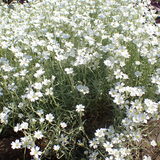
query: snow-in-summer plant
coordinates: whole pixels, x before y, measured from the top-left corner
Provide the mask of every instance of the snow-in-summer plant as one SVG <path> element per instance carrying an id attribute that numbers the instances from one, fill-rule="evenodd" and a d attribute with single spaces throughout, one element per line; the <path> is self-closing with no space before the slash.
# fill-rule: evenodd
<path id="1" fill-rule="evenodd" d="M 147 127 L 147 120 L 159 120 L 159 107 L 160 103 L 159 99 L 160 89 L 160 65 L 159 60 L 160 54 L 159 35 L 160 37 L 159 25 L 154 24 L 154 10 L 150 9 L 150 1 L 131 0 L 44 0 L 42 1 L 30 2 L 31 6 L 15 4 L 13 9 L 2 3 L 0 6 L 0 114 L 0 125 L 2 133 L 8 125 L 17 133 L 21 132 L 24 136 L 12 142 L 11 145 L 12 149 L 28 148 L 32 157 L 37 160 L 46 157 L 54 157 L 66 159 L 85 159 L 94 160 L 98 159 L 113 160 L 133 159 L 134 153 L 139 149 L 137 145 L 144 137 L 143 132 Z M 94 136 L 89 135 L 86 131 L 94 117 L 101 116 L 100 111 L 111 114 L 109 126 L 99 127 L 95 128 Z M 149 155 L 144 155 L 143 159 L 149 159 Z M 104 122 L 108 117 L 103 114 Z"/>

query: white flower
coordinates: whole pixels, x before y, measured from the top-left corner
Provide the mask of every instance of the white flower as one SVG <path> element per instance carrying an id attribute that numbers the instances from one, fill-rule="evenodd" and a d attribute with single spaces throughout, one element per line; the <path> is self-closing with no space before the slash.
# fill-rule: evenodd
<path id="1" fill-rule="evenodd" d="M 121 56 L 126 57 L 124 58 L 129 58 L 130 56 L 127 50 L 123 50 L 122 48 L 121 52 Z"/>
<path id="2" fill-rule="evenodd" d="M 106 132 L 106 134 L 108 137 L 109 138 L 113 138 L 115 134 L 114 135 L 115 131 L 113 126 L 110 126 L 108 130 L 108 132 Z"/>
<path id="3" fill-rule="evenodd" d="M 137 77 L 140 77 L 142 74 L 142 72 L 137 71 L 133 74 Z"/>
<path id="4" fill-rule="evenodd" d="M 36 91 L 35 96 L 40 97 L 44 96 L 43 95 L 41 92 L 37 92 Z"/>
<path id="5" fill-rule="evenodd" d="M 49 120 L 47 121 L 52 122 L 54 118 L 54 117 L 51 113 L 46 115 L 46 120 Z"/>
<path id="6" fill-rule="evenodd" d="M 104 137 L 105 135 L 105 133 L 103 129 L 97 129 L 95 135 L 95 136 L 100 137 Z"/>
<path id="7" fill-rule="evenodd" d="M 105 147 L 106 151 L 107 152 L 111 150 L 113 146 L 110 142 L 107 141 L 107 142 L 102 145 Z"/>
<path id="8" fill-rule="evenodd" d="M 7 78 L 8 80 L 8 76 L 6 75 L 2 77 L 6 80 Z"/>
<path id="9" fill-rule="evenodd" d="M 40 123 L 42 123 L 46 120 L 45 119 L 41 117 L 39 120 Z"/>
<path id="10" fill-rule="evenodd" d="M 126 156 L 131 154 L 131 150 L 126 148 L 120 148 L 120 150 L 119 150 L 121 154 L 121 156 L 125 157 Z"/>
<path id="11" fill-rule="evenodd" d="M 77 112 L 81 112 L 84 111 L 85 106 L 84 106 L 81 104 L 77 105 L 76 106 L 76 110 Z"/>
<path id="12" fill-rule="evenodd" d="M 133 135 L 133 139 L 134 141 L 138 141 L 139 142 L 142 138 L 142 134 L 141 136 L 140 132 L 134 132 Z"/>
<path id="13" fill-rule="evenodd" d="M 37 147 L 32 147 L 31 150 L 30 155 L 34 156 L 34 158 L 39 158 L 39 157 L 42 153 L 43 152 L 39 151 L 40 147 L 36 146 Z"/>
<path id="14" fill-rule="evenodd" d="M 39 83 L 37 82 L 35 83 L 31 86 L 38 90 L 42 89 L 43 86 L 42 83 Z"/>
<path id="15" fill-rule="evenodd" d="M 18 124 L 14 127 L 14 131 L 17 132 L 22 129 L 21 128 L 21 127 L 19 123 L 16 123 Z"/>
<path id="16" fill-rule="evenodd" d="M 92 146 L 95 150 L 97 148 L 99 143 L 97 139 L 95 138 L 92 139 L 94 140 L 90 140 L 89 143 L 90 143 L 89 145 L 90 149 Z"/>
<path id="17" fill-rule="evenodd" d="M 77 90 L 83 93 L 84 94 L 89 93 L 89 88 L 85 86 L 79 85 L 77 86 Z"/>
<path id="18" fill-rule="evenodd" d="M 111 88 L 109 92 L 109 93 L 111 96 L 112 97 L 116 97 L 118 93 L 117 94 L 117 90 L 116 90 L 112 88 Z"/>
<path id="19" fill-rule="evenodd" d="M 116 69 L 118 70 L 114 71 L 114 75 L 117 76 L 114 78 L 119 79 L 120 78 L 121 79 L 123 74 L 120 69 Z"/>
<path id="20" fill-rule="evenodd" d="M 42 70 L 44 69 L 40 68 L 42 69 L 37 70 L 35 74 L 34 73 L 34 77 L 38 78 L 46 72 Z"/>
<path id="21" fill-rule="evenodd" d="M 41 64 L 37 63 L 36 62 L 35 67 L 39 68 L 37 67 L 40 67 L 40 65 Z"/>
<path id="22" fill-rule="evenodd" d="M 52 80 L 44 79 L 45 80 L 41 83 L 46 86 L 49 85 L 50 85 L 51 81 Z"/>
<path id="23" fill-rule="evenodd" d="M 27 67 L 28 66 L 30 61 L 29 62 L 29 58 L 28 60 L 25 56 L 24 58 L 20 59 L 19 58 L 20 66 L 24 66 Z"/>
<path id="24" fill-rule="evenodd" d="M 86 155 L 88 155 L 89 151 L 88 153 L 88 150 L 85 150 L 84 153 Z"/>
<path id="25" fill-rule="evenodd" d="M 124 99 L 122 95 L 120 94 L 116 94 L 116 96 L 114 98 L 113 102 L 117 104 L 118 105 L 124 104 Z"/>
<path id="26" fill-rule="evenodd" d="M 18 104 L 19 109 L 20 108 L 22 108 L 24 104 L 21 102 Z"/>
<path id="27" fill-rule="evenodd" d="M 62 133 L 60 140 L 59 138 L 60 143 L 61 141 L 63 146 L 69 143 L 67 140 L 68 140 L 68 136 L 64 136 Z"/>
<path id="28" fill-rule="evenodd" d="M 22 118 L 23 116 L 22 112 L 21 114 L 20 112 L 18 115 L 19 118 Z"/>
<path id="29" fill-rule="evenodd" d="M 20 141 L 17 139 L 16 139 L 14 143 L 14 141 L 11 143 L 12 147 L 12 149 L 17 149 L 21 148 L 21 144 L 22 145 Z"/>
<path id="30" fill-rule="evenodd" d="M 148 158 L 145 154 L 143 157 L 143 160 L 151 160 L 151 157 L 149 155 Z"/>
<path id="31" fill-rule="evenodd" d="M 35 91 L 30 91 L 28 95 L 27 93 L 27 98 L 32 102 L 36 102 L 34 101 L 39 99 L 39 97 L 33 92 Z"/>
<path id="32" fill-rule="evenodd" d="M 34 137 L 38 139 L 41 139 L 43 136 L 42 132 L 38 130 L 39 131 L 35 131 L 34 133 Z"/>
<path id="33" fill-rule="evenodd" d="M 8 122 L 8 117 L 10 116 L 5 113 L 1 112 L 0 115 L 0 122 L 3 123 L 7 124 Z"/>
<path id="34" fill-rule="evenodd" d="M 30 147 L 31 143 L 31 139 L 30 141 L 29 137 L 25 136 L 27 137 L 23 137 L 21 138 L 22 146 L 25 147 L 30 148 L 31 146 Z"/>
<path id="35" fill-rule="evenodd" d="M 129 118 L 126 118 L 122 119 L 122 124 L 127 127 L 128 126 L 131 124 L 131 120 Z"/>
<path id="36" fill-rule="evenodd" d="M 113 151 L 109 150 L 114 153 L 112 154 L 117 158 L 119 158 L 119 154 L 120 156 L 118 149 L 113 149 Z M 110 155 L 110 152 L 109 153 Z"/>
<path id="37" fill-rule="evenodd" d="M 96 160 L 97 158 L 98 152 L 93 152 L 93 153 L 89 155 L 89 160 Z"/>
<path id="38" fill-rule="evenodd" d="M 154 147 L 157 146 L 157 142 L 156 144 L 155 140 L 153 140 L 149 143 Z"/>
<path id="39" fill-rule="evenodd" d="M 60 148 L 60 146 L 58 145 L 54 145 L 53 149 L 56 151 L 58 151 Z"/>
<path id="40" fill-rule="evenodd" d="M 41 110 L 37 110 L 37 112 L 36 113 L 40 116 L 44 113 L 42 108 Z"/>
<path id="41" fill-rule="evenodd" d="M 21 76 L 25 76 L 29 71 L 28 72 L 25 68 L 24 70 L 21 70 L 20 73 Z"/>
<path id="42" fill-rule="evenodd" d="M 35 124 L 37 120 L 34 118 L 33 117 L 30 121 L 30 123 Z"/>
<path id="43" fill-rule="evenodd" d="M 52 75 L 51 79 L 54 81 L 56 77 L 53 75 Z"/>
<path id="44" fill-rule="evenodd" d="M 26 122 L 22 122 L 24 123 L 21 123 L 20 127 L 22 128 L 20 129 L 28 129 L 28 123 Z"/>
<path id="45" fill-rule="evenodd" d="M 135 61 L 136 66 L 137 65 L 140 65 L 142 63 L 139 61 Z"/>
<path id="46" fill-rule="evenodd" d="M 112 62 L 111 61 L 107 59 L 107 60 L 104 61 L 104 63 L 106 66 L 111 67 L 112 66 Z"/>
<path id="47" fill-rule="evenodd" d="M 47 88 L 46 91 L 45 95 L 47 96 L 48 95 L 53 95 L 53 88 L 51 87 L 49 88 Z"/>
<path id="48" fill-rule="evenodd" d="M 146 112 L 153 114 L 155 113 L 153 112 L 157 112 L 158 108 L 158 104 L 149 99 L 145 99 L 144 102 L 145 103 L 147 107 Z"/>
<path id="49" fill-rule="evenodd" d="M 157 83 L 158 84 L 160 80 L 160 78 L 157 74 L 156 76 L 152 76 L 151 79 L 151 83 Z"/>
<path id="50" fill-rule="evenodd" d="M 60 125 L 63 129 L 64 128 L 68 126 L 67 125 L 65 122 L 61 122 Z"/>
<path id="51" fill-rule="evenodd" d="M 106 157 L 105 160 L 113 160 L 113 156 L 109 156 L 111 157 Z"/>
<path id="52" fill-rule="evenodd" d="M 74 68 L 65 68 L 66 73 L 68 74 L 72 74 L 74 72 L 73 69 Z"/>
<path id="53" fill-rule="evenodd" d="M 16 83 L 11 83 L 13 84 L 8 84 L 8 90 L 10 90 L 15 91 L 18 87 L 14 84 Z"/>

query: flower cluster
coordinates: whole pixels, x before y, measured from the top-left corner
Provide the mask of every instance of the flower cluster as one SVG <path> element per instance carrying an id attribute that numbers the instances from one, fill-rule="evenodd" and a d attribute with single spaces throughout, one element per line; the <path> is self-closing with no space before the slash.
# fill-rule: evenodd
<path id="1" fill-rule="evenodd" d="M 0 5 L 0 97 L 0 122 L 4 127 L 8 125 L 12 126 L 15 132 L 23 132 L 24 136 L 11 143 L 12 149 L 27 148 L 30 150 L 30 155 L 35 159 L 40 159 L 53 154 L 58 158 L 72 159 L 76 159 L 77 146 L 85 147 L 85 151 L 81 158 L 93 160 L 98 159 L 113 159 L 117 160 L 121 159 L 130 159 L 134 150 L 133 145 L 141 141 L 144 135 L 142 128 L 145 130 L 147 127 L 148 120 L 160 120 L 159 112 L 160 102 L 159 98 L 160 90 L 160 46 L 159 42 L 160 30 L 159 25 L 154 24 L 154 10 L 152 10 L 149 0 L 144 1 L 138 0 L 134 2 L 131 0 L 114 0 L 110 1 L 100 0 L 78 0 L 74 1 L 70 0 L 45 0 L 42 2 L 37 1 L 31 4 L 31 8 L 24 5 L 15 4 L 14 8 L 9 11 L 5 4 Z M 90 121 L 93 126 L 101 115 L 104 120 L 108 119 L 107 115 L 111 115 L 108 123 L 101 128 L 97 126 L 92 140 L 87 133 L 86 128 L 90 128 Z M 157 146 L 156 141 L 150 141 L 153 147 Z M 149 155 L 144 155 L 143 160 L 150 159 Z M 43 144 L 39 143 L 41 140 Z"/>

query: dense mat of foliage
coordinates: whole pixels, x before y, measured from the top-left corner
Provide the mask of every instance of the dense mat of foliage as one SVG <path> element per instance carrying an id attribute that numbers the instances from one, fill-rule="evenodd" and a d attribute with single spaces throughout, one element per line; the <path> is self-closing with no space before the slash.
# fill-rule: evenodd
<path id="1" fill-rule="evenodd" d="M 160 63 L 159 26 L 154 23 L 154 10 L 150 9 L 150 1 L 141 2 L 141 0 L 110 0 L 106 1 L 102 0 L 45 0 L 42 2 L 37 2 L 31 3 L 31 7 L 24 5 L 14 4 L 14 9 L 9 9 L 7 5 L 3 4 L 0 7 L 0 67 L 0 121 L 1 130 L 4 131 L 6 126 L 12 126 L 15 132 L 23 132 L 24 137 L 11 143 L 13 149 L 24 148 L 30 149 L 30 153 L 34 159 L 41 159 L 44 157 L 54 157 L 66 159 L 88 159 L 92 160 L 101 159 L 112 159 L 116 160 L 131 159 L 136 149 L 136 145 L 143 137 L 143 130 L 147 128 L 147 123 L 148 119 L 159 120 L 159 115 L 160 73 Z M 84 126 L 90 127 L 89 121 L 93 120 L 93 115 L 103 113 L 99 111 L 104 111 L 109 114 L 103 115 L 101 124 L 106 119 L 111 119 L 109 126 L 101 128 L 96 128 L 94 136 L 89 135 Z M 151 157 L 144 156 L 145 160 Z"/>

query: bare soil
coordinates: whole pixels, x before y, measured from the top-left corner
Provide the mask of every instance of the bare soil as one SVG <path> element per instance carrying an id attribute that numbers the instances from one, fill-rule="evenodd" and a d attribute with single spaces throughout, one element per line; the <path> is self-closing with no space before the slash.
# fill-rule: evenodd
<path id="1" fill-rule="evenodd" d="M 152 157 L 151 158 L 151 160 L 160 160 L 160 120 L 154 121 L 150 120 L 147 125 L 148 126 L 148 130 L 147 128 L 143 133 L 144 134 L 147 136 L 143 137 L 142 141 L 140 141 L 135 147 L 139 149 L 136 151 L 135 152 L 134 159 L 137 160 L 142 160 L 144 155 Z M 158 145 L 154 147 L 149 143 L 153 140 L 155 140 L 155 141 Z"/>
<path id="2" fill-rule="evenodd" d="M 24 154 L 24 149 L 17 149 L 13 150 L 11 147 L 11 142 L 17 140 L 15 139 L 19 139 L 19 137 L 15 137 L 11 136 L 10 137 L 2 138 L 0 140 L 0 160 L 24 160 L 24 156 L 25 158 L 25 160 L 31 160 L 31 157 L 29 153 L 29 150 L 26 151 L 26 154 Z"/>

